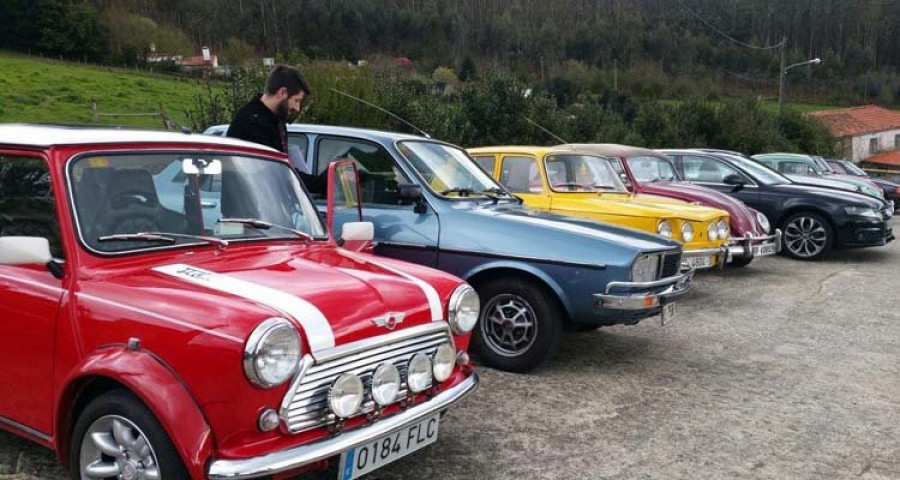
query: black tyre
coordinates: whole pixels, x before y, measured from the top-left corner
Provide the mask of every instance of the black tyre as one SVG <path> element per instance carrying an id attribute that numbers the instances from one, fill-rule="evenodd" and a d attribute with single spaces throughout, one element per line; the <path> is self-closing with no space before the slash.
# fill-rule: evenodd
<path id="1" fill-rule="evenodd" d="M 71 475 L 74 480 L 126 479 L 131 480 L 145 479 L 182 480 L 189 477 L 179 456 L 164 429 L 149 409 L 131 393 L 123 390 L 115 390 L 97 397 L 87 405 L 76 421 L 70 444 Z"/>
<path id="2" fill-rule="evenodd" d="M 742 268 L 747 266 L 753 261 L 754 257 L 736 257 L 732 259 L 732 262 L 728 263 L 727 266 L 737 268 Z"/>
<path id="3" fill-rule="evenodd" d="M 815 260 L 820 258 L 832 248 L 834 241 L 834 234 L 830 224 L 826 218 L 817 213 L 805 211 L 792 214 L 782 224 L 783 235 L 782 240 L 782 252 L 789 257 L 801 260 Z"/>
<path id="4" fill-rule="evenodd" d="M 553 354 L 558 344 L 562 323 L 561 314 L 552 293 L 541 287 L 530 282 L 512 278 L 499 278 L 480 286 L 478 291 L 482 307 L 481 315 L 473 337 L 474 350 L 486 365 L 503 370 L 522 373 L 532 370 Z"/>

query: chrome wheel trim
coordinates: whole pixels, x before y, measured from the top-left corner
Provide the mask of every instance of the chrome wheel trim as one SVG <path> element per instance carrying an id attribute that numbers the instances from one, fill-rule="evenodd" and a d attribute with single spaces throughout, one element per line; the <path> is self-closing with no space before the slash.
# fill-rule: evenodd
<path id="1" fill-rule="evenodd" d="M 486 344 L 491 351 L 498 355 L 506 357 L 517 357 L 528 351 L 535 343 L 538 332 L 537 317 L 528 301 L 517 295 L 511 294 L 502 294 L 494 297 L 489 301 L 481 316 L 481 332 Z"/>
<path id="2" fill-rule="evenodd" d="M 827 230 L 823 224 L 813 217 L 802 216 L 794 219 L 786 226 L 784 233 L 784 244 L 794 255 L 804 258 L 810 258 L 820 254 L 826 247 L 828 236 Z"/>
<path id="3" fill-rule="evenodd" d="M 88 480 L 112 479 L 123 480 L 157 480 L 161 478 L 156 455 L 146 435 L 132 422 L 124 417 L 116 415 L 106 415 L 94 421 L 87 430 L 81 442 L 79 471 L 81 479 Z"/>

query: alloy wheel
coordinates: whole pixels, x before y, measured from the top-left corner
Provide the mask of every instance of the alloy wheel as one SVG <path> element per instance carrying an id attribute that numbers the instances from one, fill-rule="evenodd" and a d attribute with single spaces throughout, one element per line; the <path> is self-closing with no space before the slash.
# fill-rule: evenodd
<path id="1" fill-rule="evenodd" d="M 828 233 L 825 227 L 818 219 L 807 216 L 799 216 L 791 221 L 786 227 L 784 233 L 784 239 L 785 245 L 795 256 L 806 258 L 811 258 L 820 254 L 826 247 L 828 240 Z"/>

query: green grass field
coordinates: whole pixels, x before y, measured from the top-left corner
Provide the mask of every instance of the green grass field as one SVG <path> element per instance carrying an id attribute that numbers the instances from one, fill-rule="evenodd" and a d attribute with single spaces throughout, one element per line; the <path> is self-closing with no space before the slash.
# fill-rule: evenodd
<path id="1" fill-rule="evenodd" d="M 199 89 L 196 80 L 111 68 L 48 60 L 0 52 L 0 122 L 14 122 L 99 124 L 157 128 L 163 127 L 160 117 L 102 117 L 95 123 L 90 106 L 92 100 L 97 102 L 98 111 L 106 113 L 158 113 L 160 103 L 175 122 L 186 124 L 185 110 L 191 105 L 193 96 Z"/>

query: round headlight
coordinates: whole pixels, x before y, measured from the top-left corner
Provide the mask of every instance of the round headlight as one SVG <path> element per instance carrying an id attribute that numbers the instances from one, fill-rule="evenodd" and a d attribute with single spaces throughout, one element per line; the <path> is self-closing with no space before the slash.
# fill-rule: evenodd
<path id="1" fill-rule="evenodd" d="M 670 222 L 666 220 L 658 222 L 657 230 L 658 234 L 664 237 L 668 238 L 672 238 L 672 227 Z"/>
<path id="2" fill-rule="evenodd" d="M 388 405 L 394 402 L 397 398 L 398 393 L 400 389 L 400 375 L 398 369 L 392 364 L 388 363 L 384 363 L 377 368 L 372 377 L 372 396 L 375 402 L 382 406 Z"/>
<path id="3" fill-rule="evenodd" d="M 708 232 L 709 240 L 713 241 L 717 240 L 719 236 L 718 233 L 718 229 L 717 225 L 713 222 L 708 225 Z"/>
<path id="4" fill-rule="evenodd" d="M 729 226 L 726 220 L 722 219 L 724 220 L 719 220 L 717 225 L 718 233 L 720 239 L 726 239 L 729 233 Z"/>
<path id="5" fill-rule="evenodd" d="M 685 221 L 682 226 L 681 231 L 684 242 L 691 242 L 694 237 L 694 232 L 693 228 L 691 224 Z"/>
<path id="6" fill-rule="evenodd" d="M 329 392 L 328 399 L 329 405 L 333 413 L 341 418 L 348 418 L 358 412 L 363 402 L 364 390 L 363 383 L 357 375 L 350 373 L 344 373 L 335 380 Z"/>
<path id="7" fill-rule="evenodd" d="M 771 228 L 770 222 L 766 216 L 761 212 L 756 212 L 756 217 L 759 224 L 762 229 L 763 229 L 764 233 L 769 233 Z"/>
<path id="8" fill-rule="evenodd" d="M 435 353 L 433 363 L 433 374 L 438 383 L 446 380 L 451 376 L 456 360 L 456 353 L 454 347 L 449 343 L 444 343 L 438 347 Z"/>
<path id="9" fill-rule="evenodd" d="M 480 300 L 478 295 L 472 287 L 467 284 L 463 284 L 456 288 L 450 298 L 448 309 L 448 320 L 452 330 L 455 334 L 460 335 L 470 332 L 475 326 L 480 314 Z"/>
<path id="10" fill-rule="evenodd" d="M 416 353 L 409 362 L 407 384 L 410 391 L 414 393 L 419 393 L 431 386 L 432 380 L 432 365 L 430 359 L 423 353 Z"/>
<path id="11" fill-rule="evenodd" d="M 260 387 L 269 388 L 282 384 L 291 378 L 296 371 L 301 355 L 301 348 L 299 335 L 295 328 L 285 319 L 273 318 L 265 321 L 258 325 L 251 334 L 245 346 L 243 364 L 245 373 L 249 380 Z"/>

